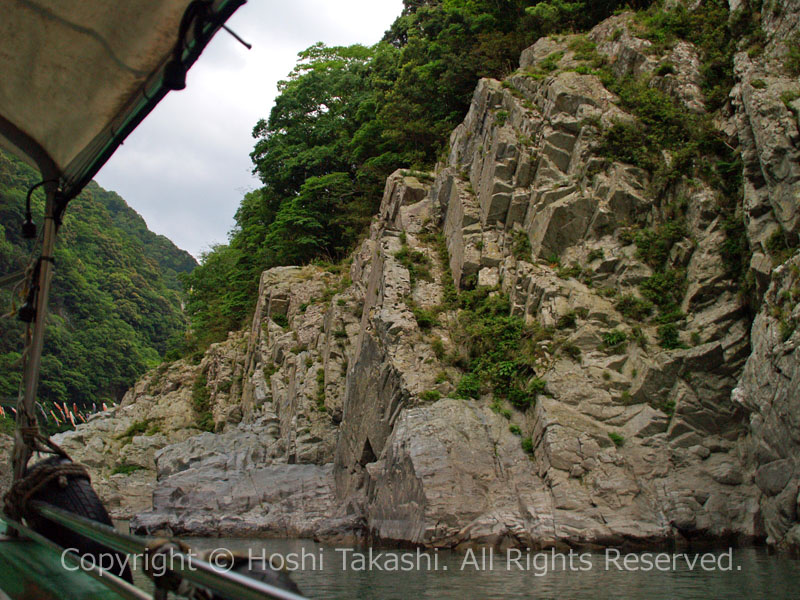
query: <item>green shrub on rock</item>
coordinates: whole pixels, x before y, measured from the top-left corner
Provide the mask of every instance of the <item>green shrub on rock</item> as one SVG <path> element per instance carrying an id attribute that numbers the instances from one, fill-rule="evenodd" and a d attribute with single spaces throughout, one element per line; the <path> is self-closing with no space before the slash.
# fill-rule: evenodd
<path id="1" fill-rule="evenodd" d="M 653 308 L 653 304 L 648 300 L 639 298 L 631 294 L 626 294 L 618 299 L 615 305 L 616 309 L 627 318 L 638 321 L 642 321 L 652 314 Z"/>
<path id="2" fill-rule="evenodd" d="M 419 398 L 423 401 L 428 402 L 434 402 L 438 401 L 441 397 L 441 393 L 437 390 L 428 390 L 421 393 Z"/>

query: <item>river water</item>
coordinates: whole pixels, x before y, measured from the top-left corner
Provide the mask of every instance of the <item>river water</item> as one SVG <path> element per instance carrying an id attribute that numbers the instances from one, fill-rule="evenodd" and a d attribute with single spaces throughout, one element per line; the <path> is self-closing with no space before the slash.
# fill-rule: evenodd
<path id="1" fill-rule="evenodd" d="M 470 553 L 373 549 L 371 559 L 367 548 L 339 548 L 321 545 L 309 540 L 258 540 L 193 538 L 188 540 L 193 548 L 217 551 L 221 555 L 229 550 L 247 555 L 257 565 L 270 560 L 277 565 L 283 560 L 289 568 L 305 559 L 305 569 L 294 570 L 293 577 L 305 595 L 313 599 L 471 600 L 523 598 L 540 599 L 640 599 L 644 600 L 705 599 L 800 599 L 800 561 L 770 554 L 759 548 L 739 548 L 716 550 L 711 552 L 619 554 L 615 551 L 565 554 L 550 552 L 537 553 L 520 551 L 484 553 L 480 550 Z"/>

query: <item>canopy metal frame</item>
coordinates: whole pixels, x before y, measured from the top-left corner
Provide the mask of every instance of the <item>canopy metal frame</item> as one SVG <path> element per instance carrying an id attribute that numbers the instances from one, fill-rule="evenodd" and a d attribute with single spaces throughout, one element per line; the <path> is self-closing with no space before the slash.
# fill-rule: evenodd
<path id="1" fill-rule="evenodd" d="M 170 570 L 195 584 L 214 589 L 223 594 L 242 600 L 263 600 L 269 598 L 284 600 L 306 600 L 303 596 L 294 593 L 234 572 L 226 571 L 198 558 L 194 553 L 179 553 L 178 558 L 170 566 Z M 60 509 L 40 501 L 33 503 L 34 508 L 43 516 L 113 549 L 123 553 L 144 555 L 147 551 L 147 546 L 140 537 L 120 533 L 110 527 Z"/>
<path id="2" fill-rule="evenodd" d="M 176 553 L 173 560 L 166 562 L 169 571 L 193 584 L 214 590 L 226 596 L 243 600 L 305 600 L 305 597 L 292 592 L 238 573 L 225 570 L 199 558 L 195 553 Z M 68 512 L 41 501 L 35 501 L 32 506 L 40 515 L 90 539 L 122 553 L 143 556 L 148 552 L 147 540 L 133 535 L 121 533 L 110 527 Z M 65 552 L 61 547 L 31 530 L 23 524 L 3 516 L 8 524 L 21 530 L 29 537 L 66 555 L 72 564 L 80 568 L 96 579 L 105 583 L 122 596 L 136 600 L 150 599 L 150 595 L 119 578 L 91 564 L 76 560 L 76 554 Z M 154 598 L 159 595 L 157 589 Z"/>
<path id="3" fill-rule="evenodd" d="M 32 282 L 36 289 L 35 317 L 32 334 L 28 347 L 24 363 L 23 384 L 22 393 L 17 405 L 17 426 L 15 430 L 15 441 L 13 457 L 13 475 L 15 482 L 24 476 L 32 451 L 25 432 L 38 430 L 37 419 L 34 408 L 38 389 L 40 369 L 47 315 L 50 287 L 54 270 L 54 258 L 57 229 L 57 206 L 58 190 L 55 182 L 49 182 L 45 184 L 46 200 L 44 222 L 44 234 L 38 272 L 39 276 L 38 282 Z"/>
<path id="4" fill-rule="evenodd" d="M 15 484 L 25 477 L 28 463 L 37 445 L 38 425 L 35 410 L 48 309 L 48 300 L 54 271 L 56 238 L 61 219 L 69 201 L 78 195 L 126 138 L 170 91 L 184 88 L 185 75 L 215 34 L 227 20 L 247 0 L 192 0 L 185 9 L 173 51 L 126 101 L 100 132 L 66 165 L 59 165 L 43 144 L 0 113 L 0 137 L 24 158 L 38 167 L 42 175 L 46 198 L 41 252 L 29 283 L 35 307 L 32 324 L 28 329 L 23 368 L 23 380 L 17 405 L 17 424 L 12 464 Z M 241 599 L 279 598 L 285 600 L 302 600 L 302 596 L 235 573 L 225 572 L 189 554 L 184 554 L 175 573 L 186 581 Z M 32 502 L 32 510 L 47 519 L 120 552 L 141 553 L 148 550 L 145 539 L 121 534 L 109 527 L 41 502 Z M 121 579 L 96 568 L 89 568 L 86 574 L 107 584 L 121 596 L 139 600 L 149 596 Z M 56 544 L 30 528 L 24 520 L 0 515 L 10 527 L 9 533 L 21 534 L 49 548 L 60 548 Z M 154 597 L 166 598 L 166 590 L 158 588 Z M 85 568 L 80 560 L 78 566 Z"/>
<path id="5" fill-rule="evenodd" d="M 23 477 L 32 454 L 30 435 L 38 427 L 34 408 L 38 387 L 51 281 L 53 276 L 55 263 L 54 250 L 59 223 L 69 201 L 79 194 L 127 137 L 169 92 L 184 87 L 179 74 L 185 75 L 218 30 L 223 27 L 225 22 L 247 0 L 193 0 L 187 8 L 177 34 L 173 53 L 130 98 L 112 121 L 92 140 L 69 166 L 70 174 L 62 172 L 42 144 L 0 114 L 0 134 L 38 166 L 43 178 L 46 197 L 43 238 L 39 267 L 34 272 L 39 279 L 28 284 L 36 291 L 35 314 L 32 334 L 24 354 L 23 383 L 17 405 L 17 424 L 13 457 L 13 473 L 15 482 Z M 179 75 L 177 83 L 174 76 L 177 71 Z"/>

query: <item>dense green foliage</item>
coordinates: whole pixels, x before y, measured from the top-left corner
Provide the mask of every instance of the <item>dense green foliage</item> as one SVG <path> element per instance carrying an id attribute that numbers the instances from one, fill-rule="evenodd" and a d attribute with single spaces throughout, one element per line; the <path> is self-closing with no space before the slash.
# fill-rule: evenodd
<path id="1" fill-rule="evenodd" d="M 652 302 L 637 297 L 631 294 L 627 294 L 618 298 L 616 302 L 615 307 L 618 311 L 626 317 L 632 320 L 641 321 L 647 318 L 653 312 L 653 306 Z"/>
<path id="2" fill-rule="evenodd" d="M 789 73 L 796 76 L 800 76 L 800 34 L 795 34 L 791 39 L 787 41 L 787 54 L 785 64 L 784 66 Z"/>
<path id="3" fill-rule="evenodd" d="M 272 266 L 305 263 L 315 259 L 339 260 L 353 248 L 377 208 L 386 177 L 399 167 L 428 169 L 445 150 L 449 133 L 464 117 L 478 77 L 504 77 L 516 67 L 521 51 L 545 33 L 563 30 L 577 30 L 590 27 L 622 6 L 647 7 L 651 1 L 624 2 L 616 0 L 566 2 L 562 0 L 406 0 L 404 10 L 376 46 L 327 47 L 318 43 L 300 54 L 297 66 L 279 86 L 279 95 L 269 117 L 258 122 L 254 130 L 256 141 L 251 157 L 264 187 L 243 197 L 228 244 L 216 247 L 202 257 L 202 265 L 186 278 L 193 336 L 187 340 L 183 352 L 196 351 L 242 325 L 252 308 L 260 272 Z"/>
<path id="4" fill-rule="evenodd" d="M 117 195 L 92 183 L 69 205 L 59 236 L 56 249 L 56 266 L 42 366 L 39 398 L 47 403 L 57 401 L 84 407 L 119 398 L 138 376 L 161 360 L 173 336 L 179 335 L 186 327 L 181 308 L 179 275 L 191 270 L 196 264 L 191 256 L 175 247 L 170 241 L 149 231 L 143 219 Z M 24 269 L 29 259 L 33 241 L 22 239 L 20 232 L 27 189 L 40 180 L 38 173 L 11 155 L 0 152 L 0 275 Z M 0 320 L 0 398 L 6 407 L 15 403 L 21 374 L 18 362 L 23 348 L 25 325 L 13 317 Z M 33 219 L 41 225 L 44 199 L 40 190 L 33 195 Z M 0 294 L 3 314 L 11 309 L 11 290 L 3 289 Z"/>
<path id="5" fill-rule="evenodd" d="M 618 308 L 629 318 L 643 320 L 655 304 L 659 313 L 657 317 L 659 346 L 668 349 L 684 347 L 679 338 L 679 324 L 684 317 L 679 308 L 685 289 L 685 271 L 672 265 L 671 254 L 674 245 L 691 243 L 685 223 L 686 198 L 675 199 L 676 184 L 690 177 L 702 180 L 715 191 L 726 237 L 719 249 L 728 275 L 739 283 L 746 304 L 753 304 L 751 283 L 746 277 L 750 254 L 742 216 L 738 208 L 742 192 L 742 162 L 738 152 L 727 143 L 714 121 L 714 112 L 726 103 L 734 82 L 733 55 L 738 50 L 745 50 L 753 56 L 763 51 L 764 35 L 760 25 L 761 0 L 747 0 L 731 15 L 727 0 L 706 0 L 690 9 L 681 3 L 666 11 L 659 2 L 638 14 L 635 21 L 639 34 L 653 42 L 652 52 L 662 54 L 679 39 L 687 40 L 698 48 L 701 60 L 702 87 L 707 113 L 691 114 L 675 99 L 651 86 L 650 77 L 618 79 L 602 66 L 597 72 L 607 87 L 618 95 L 622 108 L 638 117 L 634 123 L 619 122 L 603 133 L 602 151 L 610 158 L 633 164 L 653 173 L 652 192 L 662 205 L 662 224 L 635 232 L 621 232 L 637 245 L 637 256 L 656 271 L 639 286 L 647 304 L 630 296 L 619 301 Z M 675 68 L 664 62 L 654 76 L 668 76 Z M 664 150 L 670 153 L 671 160 L 664 161 Z"/>
<path id="6" fill-rule="evenodd" d="M 738 11 L 730 18 L 728 0 L 704 0 L 691 10 L 680 2 L 670 10 L 664 10 L 657 4 L 639 15 L 639 21 L 644 27 L 644 37 L 654 42 L 654 52 L 660 52 L 672 45 L 678 39 L 684 39 L 694 44 L 700 52 L 702 61 L 701 70 L 703 90 L 709 109 L 715 110 L 724 104 L 733 85 L 733 55 L 740 44 L 754 54 L 763 48 L 763 34 L 759 25 L 761 0 L 745 0 Z"/>
<path id="7" fill-rule="evenodd" d="M 192 401 L 195 412 L 197 426 L 200 430 L 214 432 L 215 425 L 210 403 L 210 394 L 207 385 L 207 375 L 203 373 L 195 379 L 192 391 Z"/>
<path id="8" fill-rule="evenodd" d="M 728 165 L 737 159 L 724 141 L 724 137 L 714 125 L 710 114 L 691 114 L 675 99 L 660 90 L 650 87 L 647 78 L 618 80 L 609 73 L 602 73 L 604 82 L 608 88 L 619 96 L 621 107 L 637 116 L 637 122 L 619 122 L 604 133 L 602 152 L 610 158 L 638 166 L 654 174 L 654 186 L 657 193 L 665 190 L 685 175 L 700 176 L 721 187 L 728 185 L 724 177 L 729 173 Z M 668 163 L 663 160 L 663 150 L 672 152 L 672 160 Z"/>
<path id="9" fill-rule="evenodd" d="M 451 308 L 459 308 L 456 325 L 452 332 L 453 340 L 458 346 L 460 352 L 451 360 L 467 372 L 457 384 L 456 396 L 477 398 L 484 392 L 490 391 L 496 399 L 506 399 L 517 409 L 524 410 L 533 405 L 538 395 L 545 392 L 544 381 L 536 376 L 535 367 L 537 360 L 543 357 L 541 342 L 552 338 L 552 331 L 533 325 L 526 325 L 522 318 L 511 314 L 508 297 L 487 287 L 479 287 L 474 290 L 461 292 Z"/>
<path id="10" fill-rule="evenodd" d="M 128 475 L 139 470 L 145 469 L 146 468 L 139 465 L 127 463 L 118 463 L 111 472 L 111 475 L 117 474 L 121 474 Z"/>
<path id="11" fill-rule="evenodd" d="M 681 38 L 692 43 L 700 50 L 702 87 L 708 112 L 704 114 L 691 114 L 675 99 L 651 86 L 648 78 L 632 78 L 618 79 L 603 68 L 598 73 L 606 86 L 619 96 L 621 107 L 637 116 L 636 123 L 618 123 L 604 134 L 604 151 L 611 158 L 634 164 L 654 173 L 655 192 L 664 191 L 684 175 L 700 177 L 722 192 L 726 199 L 738 198 L 741 190 L 741 162 L 735 151 L 725 143 L 724 137 L 714 124 L 712 113 L 726 102 L 734 83 L 733 56 L 738 47 L 757 54 L 763 47 L 763 33 L 760 27 L 760 0 L 746 0 L 734 14 L 729 13 L 727 0 L 706 0 L 691 10 L 681 3 L 666 11 L 660 3 L 654 3 L 649 9 L 638 14 L 636 20 L 641 30 L 639 34 L 653 42 L 652 52 L 660 54 Z M 657 76 L 668 75 L 673 67 L 665 63 L 656 72 Z M 672 159 L 668 164 L 663 159 L 663 150 L 671 151 Z"/>

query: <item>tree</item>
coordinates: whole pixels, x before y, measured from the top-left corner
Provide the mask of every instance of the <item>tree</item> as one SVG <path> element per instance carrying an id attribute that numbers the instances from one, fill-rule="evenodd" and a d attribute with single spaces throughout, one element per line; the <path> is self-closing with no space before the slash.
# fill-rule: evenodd
<path id="1" fill-rule="evenodd" d="M 297 65 L 279 87 L 279 95 L 267 119 L 261 119 L 254 128 L 255 145 L 251 157 L 263 188 L 244 197 L 227 245 L 216 247 L 203 257 L 203 265 L 185 280 L 190 300 L 188 304 L 196 339 L 221 339 L 254 305 L 259 273 L 270 266 L 306 263 L 316 258 L 340 260 L 352 249 L 378 207 L 386 176 L 400 167 L 430 169 L 446 146 L 451 130 L 463 119 L 479 77 L 503 77 L 517 67 L 520 52 L 545 32 L 589 26 L 606 17 L 622 3 L 616 1 L 560 0 L 404 0 L 404 10 L 376 46 L 329 47 L 319 43 L 300 53 Z"/>
<path id="2" fill-rule="evenodd" d="M 177 248 L 168 240 L 149 231 L 143 219 L 118 196 L 92 183 L 69 205 L 57 244 L 55 277 L 53 282 L 39 388 L 39 400 L 45 403 L 60 402 L 85 406 L 105 400 L 118 400 L 144 371 L 158 363 L 169 339 L 186 327 L 181 308 L 181 294 L 177 274 L 191 269 L 196 263 L 191 256 Z M 40 180 L 40 175 L 16 158 L 0 151 L 0 258 L 0 275 L 25 268 L 33 249 L 31 242 L 21 238 L 19 225 L 22 221 L 27 189 Z M 24 342 L 25 325 L 14 318 L 0 319 L 0 396 L 6 407 L 15 402 L 20 379 L 20 357 Z M 32 196 L 33 219 L 41 224 L 44 202 L 43 194 L 39 190 Z M 3 313 L 12 305 L 12 294 L 3 288 L 0 293 Z"/>

